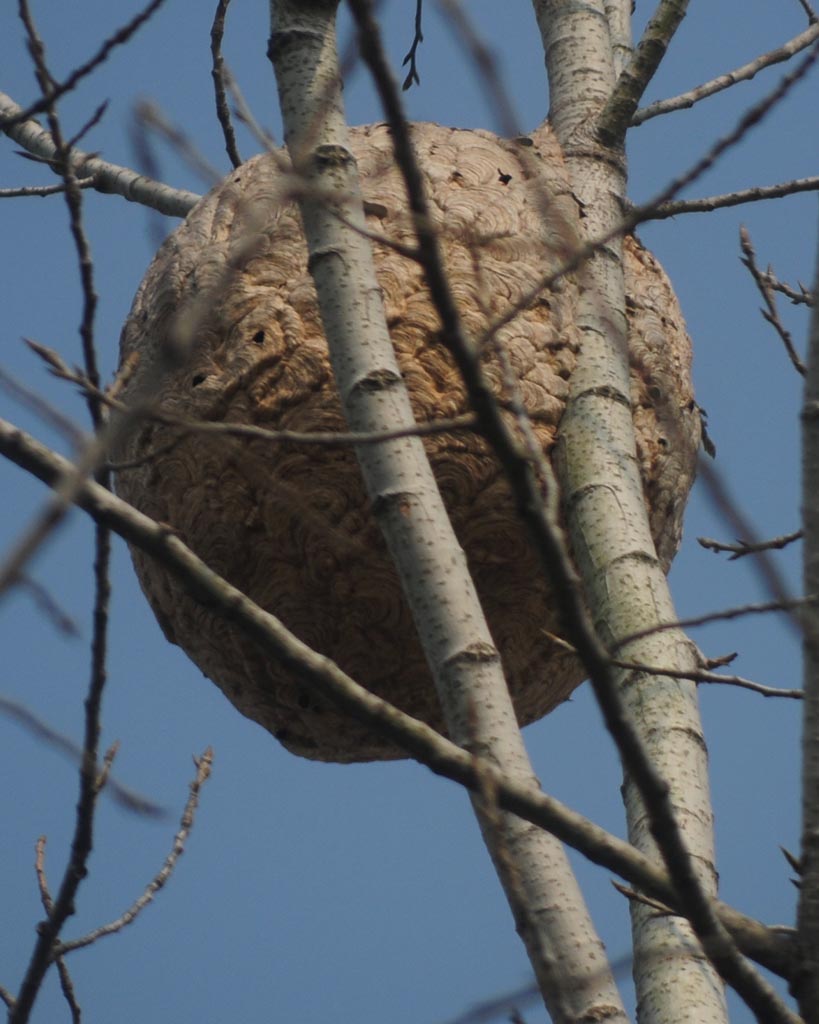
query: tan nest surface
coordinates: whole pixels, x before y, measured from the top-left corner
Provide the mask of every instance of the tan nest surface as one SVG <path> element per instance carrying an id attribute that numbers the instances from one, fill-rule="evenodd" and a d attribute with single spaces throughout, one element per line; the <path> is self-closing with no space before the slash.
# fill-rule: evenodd
<path id="1" fill-rule="evenodd" d="M 148 515 L 171 526 L 208 564 L 368 688 L 439 729 L 444 729 L 431 677 L 369 504 L 352 449 L 192 434 L 143 418 L 116 454 L 120 460 L 143 459 L 139 466 L 118 472 L 117 492 Z M 126 400 L 151 396 L 163 411 L 194 419 L 304 431 L 344 431 L 298 216 L 279 163 L 267 154 L 247 162 L 200 202 L 161 248 L 140 287 L 122 335 L 121 357 L 140 356 L 124 392 Z M 531 143 L 507 143 L 491 135 L 422 124 L 413 133 L 464 327 L 474 339 L 560 261 L 579 209 L 569 190 L 560 151 L 548 127 L 538 130 Z M 460 541 L 466 553 L 522 724 L 531 723 L 568 697 L 584 676 L 579 664 L 543 635 L 561 628 L 548 584 L 519 523 L 498 464 L 473 432 L 434 435 L 424 441 Z M 168 639 L 179 645 L 239 709 L 300 755 L 319 760 L 352 761 L 402 757 L 402 751 L 317 697 L 306 680 L 266 655 L 253 641 L 193 599 L 153 560 L 133 550 L 139 580 Z M 651 526 L 661 561 L 667 569 L 679 543 L 683 509 L 693 477 L 700 425 L 690 383 L 690 344 L 675 296 L 658 262 L 632 238 L 625 244 L 634 419 Z M 467 412 L 465 392 L 437 333 L 438 323 L 416 264 L 377 244 L 376 261 L 390 331 L 419 422 Z M 568 279 L 519 313 L 499 334 L 543 450 L 552 452 L 579 341 L 573 317 L 578 286 Z M 352 134 L 371 230 L 411 245 L 412 232 L 386 126 L 356 128 Z M 502 371 L 493 345 L 486 345 L 485 367 L 497 394 L 503 397 Z"/>

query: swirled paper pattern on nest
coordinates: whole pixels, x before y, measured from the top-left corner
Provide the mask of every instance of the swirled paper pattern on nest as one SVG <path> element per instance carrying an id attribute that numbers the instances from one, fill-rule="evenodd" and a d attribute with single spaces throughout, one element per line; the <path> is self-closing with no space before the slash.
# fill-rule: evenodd
<path id="1" fill-rule="evenodd" d="M 142 462 L 117 474 L 117 492 L 150 516 L 170 525 L 208 564 L 368 688 L 443 731 L 433 684 L 394 570 L 372 515 L 352 449 L 178 432 L 177 428 L 149 418 L 132 431 L 116 457 Z M 160 249 L 139 290 L 122 335 L 121 358 L 139 357 L 123 393 L 126 400 L 149 389 L 160 408 L 177 416 L 303 431 L 345 430 L 321 326 L 298 211 L 279 157 L 263 154 L 240 167 L 200 202 Z M 580 212 L 570 191 L 559 147 L 547 125 L 534 134 L 522 161 L 519 146 L 485 133 L 420 124 L 412 132 L 455 297 L 467 332 L 474 339 L 561 261 Z M 498 464 L 476 433 L 431 434 L 424 442 L 460 542 L 464 547 L 522 724 L 538 719 L 567 697 L 583 678 L 578 662 L 545 635 L 561 631 L 553 597 L 513 506 Z M 667 569 L 679 543 L 683 508 L 693 477 L 700 425 L 690 383 L 690 345 L 676 299 L 662 268 L 636 240 L 624 240 L 633 412 L 650 523 L 660 559 Z M 317 697 L 300 677 L 268 657 L 239 631 L 188 596 L 162 567 L 135 549 L 132 556 L 143 588 L 169 640 L 180 645 L 236 706 L 298 754 L 320 760 L 353 761 L 401 757 L 401 751 Z M 388 246 L 375 244 L 376 267 L 391 335 L 419 423 L 468 411 L 466 394 L 438 332 L 438 322 L 418 265 Z M 538 441 L 548 456 L 553 448 L 577 353 L 576 284 L 570 277 L 542 294 L 499 331 Z M 371 229 L 411 247 L 413 232 L 387 126 L 375 125 L 351 131 Z M 486 346 L 485 371 L 498 395 L 503 396 L 503 372 L 492 344 Z M 182 324 L 195 324 L 189 353 L 181 363 L 172 350 Z"/>

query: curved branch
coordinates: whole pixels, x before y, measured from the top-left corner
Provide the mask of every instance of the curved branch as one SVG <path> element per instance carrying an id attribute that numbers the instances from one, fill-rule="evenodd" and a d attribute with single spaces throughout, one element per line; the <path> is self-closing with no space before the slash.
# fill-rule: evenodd
<path id="1" fill-rule="evenodd" d="M 777 63 L 782 62 L 804 49 L 819 37 L 819 21 L 777 49 L 761 55 L 754 60 L 731 71 L 727 72 L 684 93 L 656 102 L 636 111 L 631 121 L 631 127 L 638 126 L 650 119 L 669 112 L 689 108 L 702 100 L 718 93 L 740 82 L 750 80 L 760 71 Z"/>
<path id="2" fill-rule="evenodd" d="M 664 202 L 648 212 L 642 219 L 646 221 L 666 219 L 682 214 L 708 212 L 754 202 L 785 197 L 803 192 L 819 190 L 819 175 L 789 181 L 774 185 L 754 187 L 729 193 L 688 200 L 680 200 Z"/>
<path id="3" fill-rule="evenodd" d="M 107 194 L 117 194 L 130 201 L 136 202 L 170 216 L 184 217 L 201 197 L 190 191 L 177 189 L 139 174 L 130 168 L 110 163 L 73 146 L 69 152 L 73 174 L 80 180 L 91 179 L 94 190 Z M 35 121 L 28 120 L 3 126 L 2 120 L 17 117 L 24 110 L 5 93 L 0 92 L 0 128 L 29 154 L 50 166 L 57 154 L 57 148 L 50 134 Z"/>
<path id="4" fill-rule="evenodd" d="M 583 853 L 588 859 L 614 872 L 652 896 L 672 906 L 678 905 L 675 890 L 665 870 L 638 850 L 531 785 L 509 779 L 490 765 L 477 770 L 475 757 L 435 731 L 363 688 L 331 661 L 308 647 L 272 616 L 211 570 L 173 533 L 94 482 L 85 481 L 74 496 L 74 502 L 92 518 L 158 560 L 201 602 L 217 609 L 270 653 L 300 673 L 319 693 L 350 714 L 387 735 L 429 770 L 474 791 L 480 788 L 479 774 L 490 772 L 499 806 L 546 830 Z M 790 975 L 792 958 L 791 931 L 766 926 L 718 902 L 719 917 L 745 954 L 787 979 Z M 0 419 L 0 453 L 53 489 L 75 473 L 74 465 L 7 421 Z"/>

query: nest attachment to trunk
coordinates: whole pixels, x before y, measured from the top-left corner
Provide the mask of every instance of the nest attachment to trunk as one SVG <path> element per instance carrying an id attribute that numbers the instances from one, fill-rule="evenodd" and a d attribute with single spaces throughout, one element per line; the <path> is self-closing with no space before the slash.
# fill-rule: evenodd
<path id="1" fill-rule="evenodd" d="M 436 692 L 398 580 L 371 512 L 353 449 L 190 432 L 151 416 L 141 419 L 114 456 L 137 465 L 117 472 L 117 492 L 140 510 L 171 527 L 205 562 L 364 686 L 444 732 Z M 262 155 L 241 166 L 199 203 L 159 250 L 140 288 L 122 334 L 121 357 L 129 365 L 123 400 L 154 399 L 154 409 L 173 417 L 305 432 L 345 431 L 310 274 L 299 214 L 281 156 Z M 559 147 L 547 125 L 528 140 L 506 142 L 484 132 L 421 124 L 412 130 L 451 283 L 466 330 L 474 340 L 564 259 L 581 210 L 571 194 Z M 567 698 L 584 676 L 578 662 L 547 637 L 562 627 L 548 583 L 516 514 L 501 469 L 478 434 L 460 431 L 430 435 L 424 442 L 460 542 L 465 551 L 522 725 L 538 719 Z M 193 599 L 160 564 L 134 549 L 136 573 L 167 638 L 181 647 L 241 712 L 262 725 L 292 751 L 312 759 L 346 762 L 402 757 L 402 751 L 317 696 L 307 681 L 272 658 L 227 621 Z M 660 560 L 666 570 L 679 544 L 682 514 L 694 473 L 700 426 L 690 380 L 690 344 L 676 298 L 660 265 L 634 238 L 624 240 L 633 415 L 650 524 Z M 499 398 L 507 396 L 497 348 L 503 346 L 537 437 L 546 455 L 552 452 L 578 350 L 577 283 L 570 278 L 543 292 L 485 345 L 484 369 Z M 418 265 L 390 246 L 375 243 L 375 259 L 389 328 L 419 423 L 468 412 L 465 391 L 439 333 L 439 324 Z M 387 126 L 375 125 L 352 131 L 370 230 L 411 248 L 413 232 Z"/>

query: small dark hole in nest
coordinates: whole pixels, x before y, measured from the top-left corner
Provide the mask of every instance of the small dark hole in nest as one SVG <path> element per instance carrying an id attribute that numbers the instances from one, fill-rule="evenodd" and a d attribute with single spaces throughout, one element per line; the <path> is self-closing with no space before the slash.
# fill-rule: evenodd
<path id="1" fill-rule="evenodd" d="M 203 383 L 207 378 L 207 374 L 198 374 L 193 377 L 192 382 L 192 386 L 196 387 Z"/>
<path id="2" fill-rule="evenodd" d="M 657 443 L 661 448 L 666 449 L 669 447 L 669 443 L 668 439 L 664 437 L 659 437 Z"/>
<path id="3" fill-rule="evenodd" d="M 255 344 L 262 345 L 265 340 L 265 334 L 264 330 L 258 330 L 253 336 L 253 341 Z"/>

